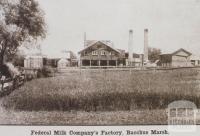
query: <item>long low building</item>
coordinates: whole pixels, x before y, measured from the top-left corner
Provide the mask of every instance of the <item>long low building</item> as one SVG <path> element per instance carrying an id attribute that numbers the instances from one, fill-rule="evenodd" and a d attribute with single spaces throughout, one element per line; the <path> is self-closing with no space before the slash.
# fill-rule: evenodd
<path id="1" fill-rule="evenodd" d="M 50 57 L 51 56 L 35 55 L 30 55 L 25 57 L 24 62 L 24 67 L 28 69 L 41 69 L 44 67 L 42 66 L 47 66 L 55 68 L 62 68 L 73 67 L 77 67 L 78 65 L 78 61 L 76 55 L 71 51 L 63 51 L 61 55 L 54 56 Z"/>
<path id="2" fill-rule="evenodd" d="M 198 55 L 192 55 L 190 58 L 191 62 L 193 66 L 200 66 L 200 56 Z"/>
<path id="3" fill-rule="evenodd" d="M 160 65 L 164 67 L 185 67 L 192 66 L 190 56 L 191 58 L 192 52 L 191 54 L 188 50 L 187 52 L 186 50 L 181 48 L 181 49 L 178 50 L 172 53 L 168 54 L 161 54 L 160 57 Z"/>

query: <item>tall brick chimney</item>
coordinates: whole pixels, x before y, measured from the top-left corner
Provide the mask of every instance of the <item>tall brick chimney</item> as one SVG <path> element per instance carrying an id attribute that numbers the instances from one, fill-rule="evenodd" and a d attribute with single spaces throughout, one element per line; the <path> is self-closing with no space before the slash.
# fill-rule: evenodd
<path id="1" fill-rule="evenodd" d="M 144 29 L 144 62 L 148 62 L 148 29 Z"/>
<path id="2" fill-rule="evenodd" d="M 129 37 L 128 46 L 128 50 L 129 58 L 128 56 L 129 63 L 129 65 L 131 61 L 132 63 L 133 57 L 133 30 L 129 30 Z"/>
<path id="3" fill-rule="evenodd" d="M 86 39 L 87 41 L 86 36 L 86 32 L 84 32 L 84 48 L 87 46 Z"/>

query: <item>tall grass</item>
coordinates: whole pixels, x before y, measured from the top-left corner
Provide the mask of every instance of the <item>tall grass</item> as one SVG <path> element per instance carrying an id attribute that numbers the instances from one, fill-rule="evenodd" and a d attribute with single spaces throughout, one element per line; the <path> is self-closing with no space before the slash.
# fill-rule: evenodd
<path id="1" fill-rule="evenodd" d="M 175 100 L 189 100 L 195 103 L 200 108 L 200 100 L 198 78 L 198 71 L 194 70 L 184 70 L 162 71 L 118 71 L 96 70 L 85 70 L 81 72 L 77 71 L 64 74 L 66 75 L 49 78 L 33 80 L 14 92 L 10 95 L 4 98 L 4 102 L 3 103 L 6 108 L 11 108 L 17 110 L 24 110 L 33 111 L 46 110 L 50 111 L 54 110 L 65 111 L 77 110 L 84 111 L 110 111 L 123 110 L 146 109 L 161 109 L 166 108 L 169 103 Z"/>

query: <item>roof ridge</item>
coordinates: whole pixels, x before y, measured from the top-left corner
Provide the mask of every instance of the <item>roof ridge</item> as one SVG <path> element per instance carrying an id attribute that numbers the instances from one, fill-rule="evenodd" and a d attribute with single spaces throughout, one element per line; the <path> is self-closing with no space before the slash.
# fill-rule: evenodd
<path id="1" fill-rule="evenodd" d="M 117 48 L 112 47 L 105 43 L 100 40 L 97 40 L 93 43 L 92 43 L 88 46 L 84 48 L 84 49 L 78 52 L 80 55 L 80 52 L 81 52 L 92 46 L 98 42 L 100 42 L 105 45 L 109 47 L 119 53 L 121 52 L 116 49 Z"/>

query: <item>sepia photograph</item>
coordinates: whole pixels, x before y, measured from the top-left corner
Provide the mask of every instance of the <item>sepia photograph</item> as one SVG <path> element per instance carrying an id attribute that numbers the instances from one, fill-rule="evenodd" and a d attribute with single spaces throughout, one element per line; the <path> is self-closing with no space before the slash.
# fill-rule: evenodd
<path id="1" fill-rule="evenodd" d="M 46 126 L 57 125 L 104 126 L 111 125 L 118 126 L 122 125 L 193 125 L 191 126 L 200 124 L 200 113 L 198 109 L 200 106 L 200 0 L 0 0 L 0 125 L 48 125 Z M 102 132 L 102 135 L 114 135 L 114 133 Z M 127 130 L 127 135 L 132 135 L 135 133 Z M 161 134 L 160 132 L 152 131 L 153 134 Z M 116 132 L 116 135 L 122 135 L 122 132 Z M 173 129 L 177 126 L 173 126 L 168 129 Z M 169 133 L 166 130 L 161 133 Z M 69 132 L 75 135 L 75 132 Z"/>

